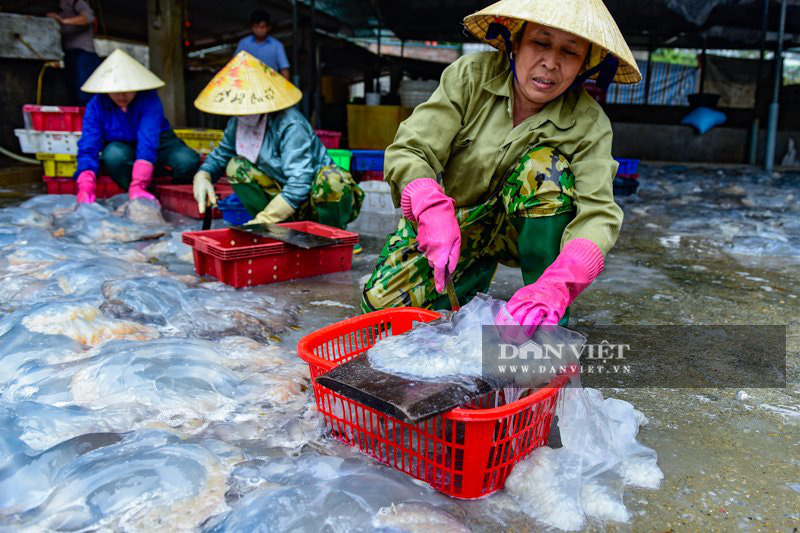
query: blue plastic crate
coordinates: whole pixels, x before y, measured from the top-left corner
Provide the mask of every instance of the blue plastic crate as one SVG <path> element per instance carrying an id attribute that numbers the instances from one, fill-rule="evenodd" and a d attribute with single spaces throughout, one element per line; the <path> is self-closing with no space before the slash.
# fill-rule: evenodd
<path id="1" fill-rule="evenodd" d="M 240 225 L 245 223 L 252 219 L 252 217 L 244 206 L 239 198 L 234 194 L 231 195 L 223 199 L 218 200 L 217 205 L 221 213 L 224 220 L 232 225 Z"/>
<path id="2" fill-rule="evenodd" d="M 352 150 L 353 158 L 351 164 L 351 169 L 355 171 L 383 171 L 384 167 L 384 150 Z"/>
<path id="3" fill-rule="evenodd" d="M 636 174 L 638 170 L 638 166 L 640 161 L 639 159 L 630 159 L 614 158 L 619 164 L 619 168 L 617 172 L 617 176 L 628 176 Z"/>

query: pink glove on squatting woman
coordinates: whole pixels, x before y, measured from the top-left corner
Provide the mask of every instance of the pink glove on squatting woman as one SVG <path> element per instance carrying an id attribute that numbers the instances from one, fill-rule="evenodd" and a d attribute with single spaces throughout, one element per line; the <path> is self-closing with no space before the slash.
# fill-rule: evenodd
<path id="1" fill-rule="evenodd" d="M 428 178 L 414 179 L 404 189 L 401 196 L 401 207 L 404 217 L 418 223 L 417 238 L 419 250 L 424 253 L 434 271 L 435 288 L 440 294 L 445 290 L 446 278 L 446 271 L 452 274 L 455 270 L 460 255 L 461 237 L 458 221 L 455 216 L 455 201 L 446 195 L 435 180 Z"/>
<path id="2" fill-rule="evenodd" d="M 129 189 L 129 200 L 133 200 L 139 198 L 145 198 L 153 201 L 157 201 L 153 195 L 146 191 L 146 188 L 149 184 L 152 178 L 154 166 L 151 162 L 140 159 L 134 162 L 132 172 L 132 177 Z"/>
<path id="3" fill-rule="evenodd" d="M 78 203 L 94 203 L 96 200 L 95 188 L 96 190 L 96 177 L 94 172 L 90 170 L 84 170 L 79 175 L 76 181 L 78 190 L 76 199 Z"/>
<path id="4" fill-rule="evenodd" d="M 525 332 L 529 337 L 540 324 L 557 324 L 563 316 L 567 308 L 582 291 L 591 284 L 603 269 L 604 261 L 602 252 L 591 240 L 580 238 L 569 241 L 556 259 L 535 282 L 520 289 L 516 292 L 497 316 L 495 321 L 497 325 L 526 325 Z"/>

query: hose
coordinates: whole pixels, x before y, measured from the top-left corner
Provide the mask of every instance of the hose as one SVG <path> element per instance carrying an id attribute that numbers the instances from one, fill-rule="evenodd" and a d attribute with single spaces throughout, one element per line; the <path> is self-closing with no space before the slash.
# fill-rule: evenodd
<path id="1" fill-rule="evenodd" d="M 7 150 L 0 146 L 0 153 L 12 159 L 23 163 L 35 165 L 41 165 L 42 163 L 37 160 L 28 158 Z"/>
<path id="2" fill-rule="evenodd" d="M 38 76 L 37 82 L 36 105 L 41 105 L 42 88 L 43 82 L 43 78 L 45 71 L 48 67 L 60 67 L 60 62 L 47 62 L 43 64 L 43 65 Z"/>

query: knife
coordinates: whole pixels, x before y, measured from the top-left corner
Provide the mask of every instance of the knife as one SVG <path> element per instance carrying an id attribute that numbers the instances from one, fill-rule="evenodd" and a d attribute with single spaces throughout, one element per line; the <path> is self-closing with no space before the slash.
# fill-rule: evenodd
<path id="1" fill-rule="evenodd" d="M 308 249 L 336 244 L 340 243 L 339 239 L 314 234 L 297 230 L 276 224 L 248 224 L 246 225 L 233 226 L 232 229 L 272 239 L 296 246 L 304 249 Z"/>

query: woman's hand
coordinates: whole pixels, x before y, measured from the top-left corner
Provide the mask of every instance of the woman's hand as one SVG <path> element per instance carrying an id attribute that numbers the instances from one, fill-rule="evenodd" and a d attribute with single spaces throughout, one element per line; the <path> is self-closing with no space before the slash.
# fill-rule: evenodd
<path id="1" fill-rule="evenodd" d="M 424 253 L 434 271 L 435 289 L 440 293 L 444 292 L 448 274 L 453 275 L 460 255 L 461 237 L 459 225 L 455 215 L 455 200 L 446 196 L 437 182 L 429 177 L 411 181 L 404 189 L 401 196 L 401 205 L 404 216 L 410 220 L 418 222 L 417 237 L 419 250 Z"/>
<path id="2" fill-rule="evenodd" d="M 96 200 L 95 188 L 96 190 L 96 177 L 94 172 L 90 170 L 85 170 L 77 177 L 77 184 L 78 190 L 76 199 L 78 203 L 94 203 Z"/>
<path id="3" fill-rule="evenodd" d="M 294 214 L 295 210 L 283 197 L 281 194 L 278 194 L 268 203 L 265 209 L 258 213 L 255 218 L 246 224 L 266 224 L 282 222 L 290 217 Z"/>
<path id="4" fill-rule="evenodd" d="M 204 215 L 207 206 L 216 206 L 217 200 L 214 187 L 211 180 L 211 176 L 207 171 L 200 170 L 195 175 L 193 179 L 193 194 L 196 201 L 197 201 L 199 213 Z"/>
<path id="5" fill-rule="evenodd" d="M 518 290 L 507 303 L 495 319 L 495 323 L 500 326 L 511 325 L 525 325 L 525 332 L 529 337 L 540 324 L 558 324 L 567 308 L 582 291 L 591 284 L 603 269 L 604 261 L 602 253 L 595 243 L 587 239 L 573 239 L 566 244 L 557 258 L 544 272 L 537 281 Z"/>

